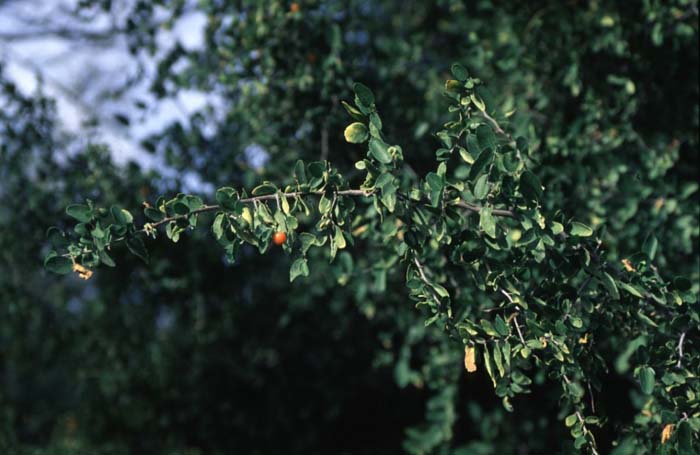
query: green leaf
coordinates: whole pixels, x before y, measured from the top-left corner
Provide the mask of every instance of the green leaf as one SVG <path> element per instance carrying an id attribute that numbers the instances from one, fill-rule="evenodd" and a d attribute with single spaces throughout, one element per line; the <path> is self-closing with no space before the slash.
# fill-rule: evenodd
<path id="1" fill-rule="evenodd" d="M 472 166 L 470 170 L 469 176 L 469 180 L 475 181 L 480 174 L 491 164 L 494 155 L 493 151 L 489 148 L 482 151 L 477 159 Z"/>
<path id="2" fill-rule="evenodd" d="M 619 300 L 620 296 L 618 289 L 613 278 L 606 272 L 602 272 L 600 279 L 601 282 L 614 300 Z"/>
<path id="3" fill-rule="evenodd" d="M 657 324 L 649 317 L 640 311 L 639 310 L 636 314 L 638 318 L 639 319 L 643 322 L 651 327 L 656 328 L 658 328 L 658 324 Z"/>
<path id="4" fill-rule="evenodd" d="M 121 225 L 125 225 L 129 224 L 133 222 L 133 217 L 128 211 L 124 210 L 115 205 L 113 205 L 110 210 L 111 213 L 114 219 L 116 224 Z"/>
<path id="5" fill-rule="evenodd" d="M 484 232 L 490 237 L 496 239 L 496 222 L 495 218 L 492 213 L 493 210 L 492 207 L 482 207 L 480 211 L 480 220 L 479 225 Z"/>
<path id="6" fill-rule="evenodd" d="M 638 336 L 638 337 L 630 341 L 627 345 L 625 349 L 617 358 L 614 365 L 616 370 L 619 374 L 623 374 L 627 372 L 630 368 L 630 364 L 629 360 L 636 351 L 641 347 L 647 345 L 647 340 L 645 336 Z"/>
<path id="7" fill-rule="evenodd" d="M 318 207 L 319 213 L 323 215 L 327 214 L 330 210 L 332 205 L 332 201 L 329 197 L 328 199 L 324 193 L 319 200 L 319 204 Z"/>
<path id="8" fill-rule="evenodd" d="M 299 235 L 299 238 L 301 242 L 301 248 L 302 254 L 306 254 L 311 247 L 312 246 L 316 245 L 320 246 L 323 242 L 319 243 L 317 238 L 313 234 L 304 232 Z"/>
<path id="9" fill-rule="evenodd" d="M 572 395 L 575 400 L 576 401 L 580 400 L 584 395 L 585 393 L 583 387 L 577 382 L 572 382 L 566 384 L 569 393 Z"/>
<path id="10" fill-rule="evenodd" d="M 690 455 L 697 454 L 693 447 L 693 431 L 690 425 L 687 420 L 679 423 L 677 431 L 678 451 L 678 455 Z"/>
<path id="11" fill-rule="evenodd" d="M 222 187 L 217 190 L 215 197 L 218 204 L 223 208 L 229 210 L 235 209 L 238 196 L 236 190 L 230 187 Z"/>
<path id="12" fill-rule="evenodd" d="M 643 298 L 643 296 L 642 292 L 635 287 L 629 284 L 622 282 L 618 282 L 619 286 L 624 290 L 630 294 L 638 298 Z"/>
<path id="13" fill-rule="evenodd" d="M 391 182 L 381 188 L 381 196 L 380 198 L 382 202 L 391 213 L 393 213 L 395 209 L 397 198 L 397 189 L 394 183 Z"/>
<path id="14" fill-rule="evenodd" d="M 353 86 L 354 91 L 361 103 L 367 107 L 371 107 L 375 100 L 372 91 L 366 86 L 361 83 L 357 82 Z"/>
<path id="15" fill-rule="evenodd" d="M 492 362 L 488 347 L 487 347 L 483 349 L 484 362 L 485 366 L 490 377 L 492 381 L 494 387 L 496 387 L 496 378 L 494 375 Z"/>
<path id="16" fill-rule="evenodd" d="M 574 414 L 570 414 L 570 415 L 566 417 L 565 421 L 565 425 L 568 427 L 572 427 L 577 421 L 577 416 L 574 412 Z"/>
<path id="17" fill-rule="evenodd" d="M 144 213 L 148 219 L 152 220 L 150 221 L 158 222 L 165 218 L 165 214 L 162 212 L 151 207 L 147 207 L 145 208 L 144 209 Z"/>
<path id="18" fill-rule="evenodd" d="M 344 137 L 347 142 L 357 144 L 365 142 L 369 136 L 367 127 L 363 123 L 355 122 L 346 127 L 344 131 Z"/>
<path id="19" fill-rule="evenodd" d="M 658 240 L 653 234 L 649 234 L 645 240 L 642 249 L 649 259 L 653 260 L 656 254 L 658 246 Z"/>
<path id="20" fill-rule="evenodd" d="M 364 120 L 364 116 L 361 111 L 360 111 L 346 102 L 345 101 L 341 101 L 341 103 L 351 117 L 353 117 L 355 120 L 362 121 Z"/>
<path id="21" fill-rule="evenodd" d="M 460 64 L 456 63 L 451 66 L 451 71 L 455 78 L 462 82 L 466 81 L 469 76 L 468 72 L 465 67 Z"/>
<path id="22" fill-rule="evenodd" d="M 445 88 L 446 92 L 454 93 L 458 93 L 459 91 L 463 89 L 464 85 L 457 80 L 450 79 L 445 82 Z"/>
<path id="23" fill-rule="evenodd" d="M 335 227 L 334 236 L 334 241 L 338 249 L 344 249 L 346 246 L 346 241 L 341 228 L 340 227 L 336 225 Z"/>
<path id="24" fill-rule="evenodd" d="M 145 247 L 143 240 L 139 237 L 134 236 L 130 236 L 126 238 L 126 245 L 130 252 L 138 257 L 146 263 L 149 263 L 148 253 Z"/>
<path id="25" fill-rule="evenodd" d="M 691 289 L 692 285 L 691 281 L 687 278 L 682 276 L 678 276 L 673 278 L 673 287 L 677 290 L 683 292 L 689 291 Z"/>
<path id="26" fill-rule="evenodd" d="M 519 151 L 523 153 L 527 153 L 528 151 L 528 142 L 527 138 L 521 136 L 516 139 L 516 147 Z"/>
<path id="27" fill-rule="evenodd" d="M 570 234 L 574 236 L 585 237 L 590 237 L 593 233 L 593 229 L 585 224 L 575 221 L 574 220 L 571 224 Z"/>
<path id="28" fill-rule="evenodd" d="M 204 206 L 204 204 L 201 198 L 197 196 L 193 195 L 187 195 L 184 200 L 190 210 L 196 210 Z"/>
<path id="29" fill-rule="evenodd" d="M 488 182 L 488 174 L 484 174 L 478 178 L 474 186 L 474 195 L 477 200 L 483 200 L 488 194 L 490 188 Z"/>
<path id="30" fill-rule="evenodd" d="M 508 327 L 503 318 L 499 315 L 497 315 L 494 322 L 494 326 L 499 335 L 503 337 L 507 336 L 509 333 Z"/>
<path id="31" fill-rule="evenodd" d="M 369 142 L 369 155 L 381 163 L 388 164 L 392 162 L 391 156 L 388 152 L 388 145 L 381 140 L 375 138 L 371 138 Z"/>
<path id="32" fill-rule="evenodd" d="M 62 256 L 57 255 L 56 251 L 52 251 L 46 257 L 44 262 L 44 266 L 48 271 L 59 274 L 65 274 L 69 273 L 72 269 L 73 263 L 69 258 Z"/>
<path id="33" fill-rule="evenodd" d="M 504 408 L 507 412 L 513 412 L 513 407 L 508 396 L 504 396 L 502 399 L 502 404 Z"/>
<path id="34" fill-rule="evenodd" d="M 255 187 L 251 192 L 252 195 L 255 196 L 269 195 L 277 192 L 277 188 L 274 184 L 267 182 L 262 184 Z"/>
<path id="35" fill-rule="evenodd" d="M 463 148 L 464 147 L 460 147 L 458 148 L 460 156 L 467 164 L 473 164 L 475 160 L 474 159 L 467 149 Z"/>
<path id="36" fill-rule="evenodd" d="M 73 204 L 66 207 L 65 212 L 70 216 L 81 222 L 86 223 L 91 221 L 93 213 L 92 209 L 86 205 L 80 204 Z"/>
<path id="37" fill-rule="evenodd" d="M 492 129 L 487 125 L 480 125 L 476 130 L 476 134 L 479 145 L 481 150 L 489 148 L 495 151 L 496 145 L 496 140 L 495 135 Z"/>
<path id="38" fill-rule="evenodd" d="M 99 258 L 101 262 L 107 266 L 111 267 L 115 267 L 117 265 L 116 264 L 112 258 L 108 255 L 106 251 L 102 250 L 100 251 L 99 252 Z"/>
<path id="39" fill-rule="evenodd" d="M 308 277 L 309 272 L 308 264 L 306 259 L 302 257 L 295 260 L 292 264 L 290 268 L 290 282 L 292 282 L 299 276 Z"/>
<path id="40" fill-rule="evenodd" d="M 468 97 L 474 105 L 481 111 L 486 111 L 486 106 L 482 98 L 476 94 L 472 94 Z"/>
<path id="41" fill-rule="evenodd" d="M 642 391 L 649 396 L 652 393 L 655 385 L 655 371 L 651 367 L 645 366 L 640 368 L 639 373 L 639 379 Z"/>
<path id="42" fill-rule="evenodd" d="M 498 333 L 491 322 L 486 319 L 482 319 L 481 318 L 480 323 L 485 333 L 490 336 L 497 337 Z"/>
<path id="43" fill-rule="evenodd" d="M 493 351 L 493 359 L 498 371 L 500 377 L 503 377 L 505 374 L 505 369 L 503 364 L 503 360 L 501 351 L 498 346 L 499 345 L 495 345 Z"/>
<path id="44" fill-rule="evenodd" d="M 176 201 L 173 205 L 173 209 L 176 214 L 179 215 L 186 215 L 189 213 L 190 209 L 188 205 L 183 201 Z"/>
<path id="45" fill-rule="evenodd" d="M 377 113 L 373 112 L 370 116 L 370 128 L 373 136 L 378 137 L 382 128 L 382 123 L 381 119 Z"/>
<path id="46" fill-rule="evenodd" d="M 430 189 L 430 193 L 431 205 L 436 208 L 439 205 L 444 187 L 444 179 L 440 176 L 435 173 L 431 172 L 426 176 L 426 180 Z"/>
<path id="47" fill-rule="evenodd" d="M 46 236 L 49 241 L 53 247 L 58 249 L 67 247 L 69 243 L 67 238 L 63 232 L 56 227 L 51 227 L 47 228 Z"/>
<path id="48" fill-rule="evenodd" d="M 304 162 L 301 160 L 297 160 L 295 164 L 294 173 L 297 180 L 299 184 L 303 184 L 307 183 L 307 179 L 306 175 Z"/>
<path id="49" fill-rule="evenodd" d="M 466 146 L 468 151 L 471 156 L 478 156 L 481 151 L 477 138 L 475 134 L 468 134 L 466 138 Z"/>
<path id="50" fill-rule="evenodd" d="M 223 237 L 224 232 L 223 223 L 225 215 L 224 213 L 218 213 L 215 218 L 214 222 L 212 224 L 212 231 L 216 239 L 219 240 Z"/>
<path id="51" fill-rule="evenodd" d="M 520 191 L 525 199 L 529 202 L 539 202 L 542 200 L 543 194 L 542 186 L 539 180 L 535 174 L 529 170 L 525 170 L 520 176 L 519 185 Z"/>

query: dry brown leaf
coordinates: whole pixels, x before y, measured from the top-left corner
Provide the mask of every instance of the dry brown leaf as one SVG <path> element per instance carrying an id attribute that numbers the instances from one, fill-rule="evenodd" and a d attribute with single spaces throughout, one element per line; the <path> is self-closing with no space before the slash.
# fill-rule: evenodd
<path id="1" fill-rule="evenodd" d="M 88 269 L 80 264 L 74 262 L 73 267 L 73 271 L 77 273 L 81 279 L 86 280 L 90 279 L 93 273 L 90 269 Z"/>
<path id="2" fill-rule="evenodd" d="M 464 362 L 467 372 L 475 372 L 477 368 L 475 361 L 475 348 L 472 346 L 465 346 L 465 353 Z"/>

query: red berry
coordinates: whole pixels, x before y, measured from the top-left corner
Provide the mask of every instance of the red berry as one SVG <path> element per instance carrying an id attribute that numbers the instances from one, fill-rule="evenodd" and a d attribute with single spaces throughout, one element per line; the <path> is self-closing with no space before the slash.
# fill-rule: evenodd
<path id="1" fill-rule="evenodd" d="M 286 242 L 287 236 L 285 232 L 284 232 L 279 231 L 274 233 L 272 239 L 274 244 L 280 246 L 284 244 Z"/>

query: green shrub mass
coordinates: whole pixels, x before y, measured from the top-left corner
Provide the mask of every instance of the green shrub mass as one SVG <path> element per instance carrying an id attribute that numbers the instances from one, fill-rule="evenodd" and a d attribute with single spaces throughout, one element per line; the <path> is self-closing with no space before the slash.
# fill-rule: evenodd
<path id="1" fill-rule="evenodd" d="M 700 389 L 698 93 L 698 4 L 694 0 L 473 2 L 449 1 L 198 1 L 195 8 L 207 17 L 204 47 L 192 51 L 178 45 L 160 59 L 151 91 L 163 99 L 193 88 L 221 97 L 220 111 L 205 109 L 145 140 L 143 146 L 180 173 L 194 173 L 217 190 L 182 194 L 181 179 L 112 164 L 108 147 L 57 134 L 53 101 L 42 97 L 25 98 L 4 78 L 0 116 L 0 241 L 1 443 L 17 453 L 314 453 L 527 454 L 546 453 L 693 454 L 700 450 Z M 134 1 L 125 33 L 134 54 L 156 51 L 156 33 L 193 9 L 189 2 Z M 251 166 L 243 152 L 253 144 L 270 158 L 261 166 Z M 82 2 L 82 8 L 115 8 L 108 0 Z M 273 233 L 288 234 L 282 248 L 271 243 Z"/>

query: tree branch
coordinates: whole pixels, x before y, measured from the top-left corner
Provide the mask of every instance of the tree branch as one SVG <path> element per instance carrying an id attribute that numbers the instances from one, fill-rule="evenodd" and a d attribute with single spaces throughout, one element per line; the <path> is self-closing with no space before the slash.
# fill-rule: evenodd
<path id="1" fill-rule="evenodd" d="M 216 204 L 205 205 L 186 214 L 167 217 L 159 221 L 151 223 L 145 223 L 143 227 L 133 232 L 132 235 L 147 234 L 154 231 L 159 227 L 170 222 L 186 219 L 190 216 L 215 211 L 221 209 L 221 205 Z M 252 203 L 256 204 L 261 201 L 276 200 L 280 197 L 290 198 L 325 194 L 325 191 L 315 191 L 311 192 L 299 192 L 277 193 L 240 199 L 237 202 L 246 203 Z M 335 191 L 335 195 L 355 197 L 369 197 L 374 192 L 355 189 Z M 125 240 L 125 237 L 120 237 L 109 242 L 108 247 L 118 242 Z M 65 253 L 63 257 L 70 257 L 70 253 Z M 88 253 L 93 250 L 84 250 L 83 253 Z"/>
<path id="2" fill-rule="evenodd" d="M 0 40 L 7 41 L 18 41 L 42 38 L 52 37 L 73 40 L 80 40 L 82 39 L 94 41 L 108 41 L 114 39 L 115 36 L 126 32 L 122 29 L 112 29 L 96 32 L 97 31 L 80 30 L 65 28 L 57 28 L 59 29 L 39 30 L 28 30 L 5 32 L 0 33 Z"/>
<path id="3" fill-rule="evenodd" d="M 511 134 L 506 132 L 493 117 L 492 117 L 484 110 L 485 111 L 481 111 L 481 113 L 487 121 L 488 120 L 492 125 L 496 133 L 500 134 L 504 136 L 510 140 L 513 140 Z"/>
<path id="4" fill-rule="evenodd" d="M 478 213 L 481 211 L 482 207 L 464 201 L 460 201 L 453 204 L 459 207 Z M 493 209 L 492 214 L 496 216 L 506 217 L 513 218 L 518 218 L 515 212 L 511 210 L 505 209 Z"/>
<path id="5" fill-rule="evenodd" d="M 415 255 L 413 261 L 416 266 L 419 273 L 420 279 L 427 285 L 430 290 L 433 297 L 438 304 L 442 303 L 441 302 L 439 297 L 433 288 L 432 285 L 425 274 L 423 265 Z"/>

